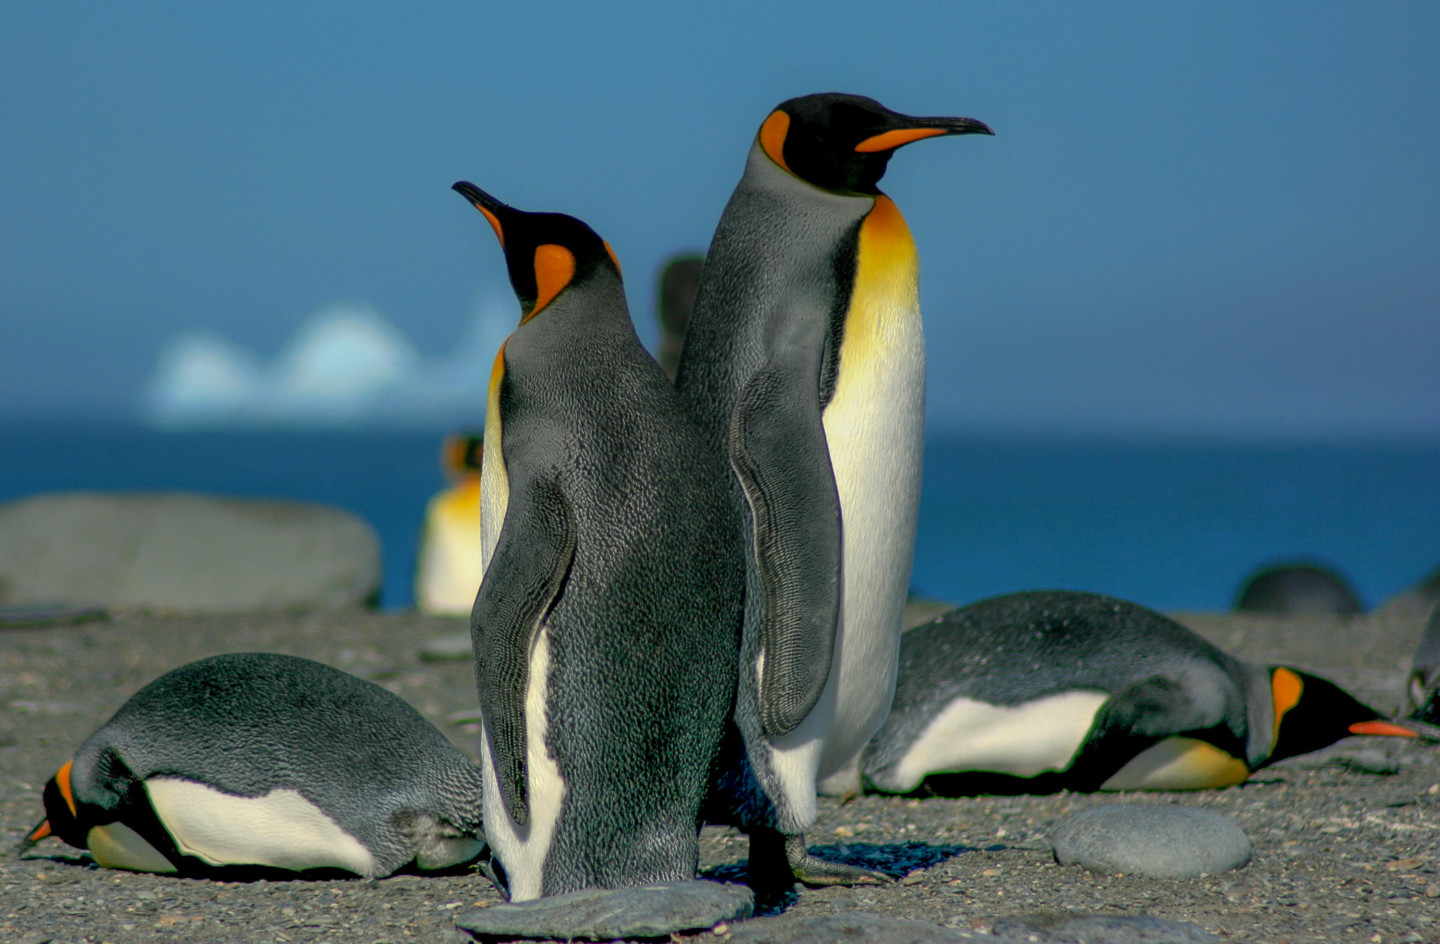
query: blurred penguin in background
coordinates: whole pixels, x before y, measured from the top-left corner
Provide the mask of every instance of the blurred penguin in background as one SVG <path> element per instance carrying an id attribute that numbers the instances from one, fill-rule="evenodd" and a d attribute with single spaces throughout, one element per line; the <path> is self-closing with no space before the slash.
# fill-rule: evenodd
<path id="1" fill-rule="evenodd" d="M 483 434 L 460 433 L 447 436 L 441 449 L 441 468 L 452 485 L 433 496 L 427 504 L 418 547 L 414 576 L 415 607 L 423 613 L 442 615 L 469 615 L 482 577 L 481 560 L 480 488 Z"/>

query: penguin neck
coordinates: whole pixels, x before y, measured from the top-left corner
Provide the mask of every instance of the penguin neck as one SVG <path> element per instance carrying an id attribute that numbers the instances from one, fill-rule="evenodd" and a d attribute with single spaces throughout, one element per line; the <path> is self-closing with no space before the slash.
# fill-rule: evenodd
<path id="1" fill-rule="evenodd" d="M 790 201 L 797 198 L 814 200 L 819 204 L 831 204 L 842 211 L 858 215 L 868 212 L 875 199 L 875 195 L 836 192 L 822 188 L 808 182 L 776 164 L 764 151 L 757 140 L 748 154 L 746 168 L 741 180 L 741 188 L 749 187 L 758 190 L 775 192 Z"/>
<path id="2" fill-rule="evenodd" d="M 1241 668 L 1247 719 L 1246 762 L 1252 771 L 1268 760 L 1274 749 L 1277 733 L 1273 693 L 1270 668 L 1245 661 Z"/>

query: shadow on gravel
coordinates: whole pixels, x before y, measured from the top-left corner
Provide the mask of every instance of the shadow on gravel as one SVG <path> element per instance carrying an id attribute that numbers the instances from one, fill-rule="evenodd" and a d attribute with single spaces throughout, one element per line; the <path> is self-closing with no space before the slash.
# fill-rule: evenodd
<path id="1" fill-rule="evenodd" d="M 913 871 L 931 868 L 961 853 L 979 851 L 977 847 L 913 842 L 880 844 L 852 843 L 809 847 L 812 855 L 830 861 L 881 872 L 896 880 Z M 798 897 L 794 888 L 777 891 L 756 890 L 755 917 L 779 915 L 794 904 Z M 699 878 L 726 883 L 748 884 L 748 859 L 703 871 Z"/>

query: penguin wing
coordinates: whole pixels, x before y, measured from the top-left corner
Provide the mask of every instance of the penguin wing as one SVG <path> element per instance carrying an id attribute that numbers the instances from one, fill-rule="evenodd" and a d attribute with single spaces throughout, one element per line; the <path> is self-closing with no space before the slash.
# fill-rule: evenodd
<path id="1" fill-rule="evenodd" d="M 1077 790 L 1095 790 L 1141 751 L 1171 736 L 1212 730 L 1224 720 L 1212 708 L 1195 699 L 1183 684 L 1165 676 L 1152 676 L 1136 683 L 1114 695 L 1098 712 L 1086 741 L 1070 768 Z"/>
<path id="2" fill-rule="evenodd" d="M 763 663 L 758 696 L 761 721 L 768 736 L 784 736 L 800 725 L 816 704 L 828 680 L 840 608 L 841 566 L 841 525 L 839 500 L 817 398 L 794 393 L 808 386 L 798 371 L 774 364 L 755 374 L 740 393 L 729 430 L 729 456 L 751 512 L 755 558 L 761 593 Z"/>
<path id="3" fill-rule="evenodd" d="M 512 493 L 498 542 L 477 596 L 471 619 L 472 641 L 478 663 L 477 686 L 481 711 L 501 797 L 512 820 L 523 826 L 528 820 L 525 707 L 533 639 L 561 593 L 570 569 L 576 546 L 574 513 L 557 481 L 541 481 L 521 494 Z"/>

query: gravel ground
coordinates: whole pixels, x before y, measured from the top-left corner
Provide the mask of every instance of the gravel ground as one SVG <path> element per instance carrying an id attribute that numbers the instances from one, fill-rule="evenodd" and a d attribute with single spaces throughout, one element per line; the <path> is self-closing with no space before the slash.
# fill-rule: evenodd
<path id="1" fill-rule="evenodd" d="M 802 890 L 782 906 L 801 916 L 856 910 L 980 930 L 999 917 L 1044 914 L 1146 915 L 1194 923 L 1230 942 L 1440 942 L 1440 748 L 1357 738 L 1324 752 L 1276 765 L 1240 787 L 1204 793 L 1020 796 L 965 799 L 862 797 L 845 804 L 825 799 L 810 842 L 840 859 L 908 874 L 894 887 Z M 467 662 L 424 662 L 417 653 L 424 643 L 464 630 L 463 621 L 404 614 L 349 613 L 191 618 L 120 616 L 104 622 L 0 632 L 0 825 L 12 845 L 40 819 L 42 784 L 129 695 L 162 672 L 194 659 L 225 651 L 270 650 L 314 658 L 381 683 L 405 697 L 474 757 L 475 726 L 450 719 L 474 709 L 473 677 Z M 254 941 L 437 942 L 468 940 L 452 926 L 456 913 L 499 902 L 498 893 L 479 875 L 399 876 L 381 881 L 208 882 L 102 870 L 50 839 L 24 859 L 0 855 L 0 942 Z M 1047 837 L 1057 820 L 1076 810 L 1117 802 L 1193 804 L 1236 818 L 1254 843 L 1254 859 L 1244 870 L 1181 882 L 1097 874 L 1055 864 Z M 1420 626 L 1419 615 L 1392 610 L 1353 621 L 1182 614 L 1179 618 L 1224 648 L 1250 659 L 1288 662 L 1332 678 L 1383 709 L 1394 707 Z M 721 877 L 736 875 L 747 851 L 744 836 L 709 828 L 702 835 L 702 867 Z"/>

